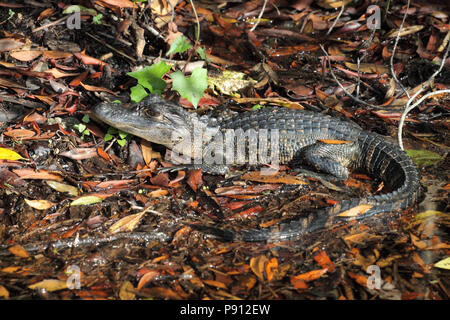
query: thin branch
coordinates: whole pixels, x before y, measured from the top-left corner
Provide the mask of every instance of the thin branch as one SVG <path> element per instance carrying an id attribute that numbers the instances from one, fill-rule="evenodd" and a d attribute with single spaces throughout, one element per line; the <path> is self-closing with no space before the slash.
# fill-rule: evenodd
<path id="1" fill-rule="evenodd" d="M 410 96 L 408 92 L 404 86 L 400 82 L 395 74 L 393 66 L 393 62 L 398 43 L 399 42 L 400 34 L 407 16 L 410 5 L 410 0 L 408 0 L 407 7 L 404 14 L 403 19 L 397 34 L 390 60 L 390 63 L 391 73 L 393 77 L 396 84 L 398 84 L 408 98 L 410 100 Z"/>
<path id="2" fill-rule="evenodd" d="M 361 100 L 350 93 L 347 90 L 339 81 L 334 73 L 332 69 L 331 62 L 331 60 L 328 54 L 324 48 L 321 44 L 319 44 L 322 50 L 326 56 L 328 63 L 330 72 L 332 76 L 336 82 L 345 93 L 346 94 L 350 97 L 357 102 L 370 107 L 374 108 L 378 108 L 378 107 Z"/>
<path id="3" fill-rule="evenodd" d="M 196 38 L 196 39 L 197 44 L 200 38 L 200 24 L 198 15 L 195 7 L 192 0 L 189 0 L 190 3 L 192 7 L 196 20 L 197 27 Z"/>
<path id="4" fill-rule="evenodd" d="M 407 114 L 412 110 L 423 102 L 423 101 L 432 96 L 444 93 L 450 93 L 450 89 L 444 89 L 446 90 L 441 90 L 430 92 L 422 97 L 417 102 L 410 106 L 405 109 L 401 116 L 399 125 L 398 136 L 398 142 L 401 149 L 403 150 L 402 135 L 402 128 Z M 411 101 L 413 100 L 408 100 Z"/>
<path id="5" fill-rule="evenodd" d="M 401 149 L 403 149 L 402 134 L 402 130 L 406 116 L 407 114 L 422 102 L 425 98 L 439 93 L 443 93 L 450 92 L 450 90 L 441 90 L 429 93 L 423 97 L 417 102 L 410 106 L 411 104 L 421 92 L 429 86 L 437 75 L 440 73 L 444 66 L 450 47 L 450 42 L 449 42 L 446 50 L 442 58 L 439 69 L 425 82 L 421 86 L 421 87 L 408 101 L 405 106 L 405 110 L 403 112 L 399 123 L 398 134 L 398 142 Z"/>
<path id="6" fill-rule="evenodd" d="M 263 4 L 262 10 L 260 12 L 258 16 L 257 20 L 255 24 L 250 30 L 252 32 L 254 31 L 260 22 L 261 19 L 266 7 L 266 5 L 268 1 L 269 0 L 265 0 Z"/>
<path id="7" fill-rule="evenodd" d="M 335 26 L 336 24 L 339 20 L 341 16 L 344 11 L 345 7 L 345 1 L 342 1 L 342 4 L 341 9 L 338 15 L 329 29 L 327 33 L 327 35 L 329 35 Z"/>

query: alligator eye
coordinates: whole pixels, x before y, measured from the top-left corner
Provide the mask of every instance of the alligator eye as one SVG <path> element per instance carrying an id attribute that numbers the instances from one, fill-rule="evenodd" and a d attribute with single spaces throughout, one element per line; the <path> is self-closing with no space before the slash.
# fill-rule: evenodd
<path id="1" fill-rule="evenodd" d="M 143 109 L 143 113 L 148 117 L 153 118 L 160 118 L 162 117 L 161 113 L 158 112 L 158 111 L 148 108 L 144 110 Z"/>

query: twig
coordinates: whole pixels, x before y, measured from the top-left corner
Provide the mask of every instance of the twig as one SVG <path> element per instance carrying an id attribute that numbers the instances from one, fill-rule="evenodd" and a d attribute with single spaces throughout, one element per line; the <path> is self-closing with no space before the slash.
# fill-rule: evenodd
<path id="1" fill-rule="evenodd" d="M 329 35 L 333 29 L 340 18 L 343 12 L 344 12 L 345 6 L 345 1 L 342 1 L 342 4 L 341 9 L 338 15 L 329 29 L 327 33 L 327 35 Z"/>
<path id="2" fill-rule="evenodd" d="M 257 20 L 255 24 L 250 30 L 250 32 L 253 32 L 256 28 L 260 22 L 261 19 L 266 7 L 266 5 L 268 1 L 266 0 L 264 0 L 263 6 L 262 9 L 259 14 Z"/>
<path id="3" fill-rule="evenodd" d="M 31 30 L 32 32 L 33 33 L 41 30 L 52 26 L 57 25 L 62 22 L 68 19 L 71 15 L 68 15 L 64 17 L 53 22 L 41 26 Z"/>
<path id="4" fill-rule="evenodd" d="M 450 42 L 449 42 L 446 50 L 442 58 L 441 63 L 439 68 L 427 81 L 422 84 L 420 89 L 409 99 L 405 106 L 405 110 L 404 110 L 400 119 L 398 131 L 398 142 L 401 149 L 403 149 L 402 136 L 402 130 L 406 116 L 407 114 L 417 106 L 425 99 L 428 97 L 436 94 L 450 92 L 450 90 L 441 90 L 429 93 L 423 97 L 417 102 L 410 106 L 411 104 L 421 92 L 429 86 L 437 75 L 440 73 L 444 66 L 450 47 Z"/>
<path id="5" fill-rule="evenodd" d="M 198 15 L 195 7 L 192 0 L 189 0 L 193 10 L 196 20 L 197 27 L 196 38 L 196 44 L 199 41 L 200 37 L 200 24 Z"/>
<path id="6" fill-rule="evenodd" d="M 129 56 L 123 52 L 117 49 L 100 39 L 93 35 L 88 32 L 85 32 L 85 33 L 96 41 L 109 48 L 117 53 L 122 56 L 130 60 L 134 63 L 136 63 L 136 59 L 133 59 L 135 58 Z"/>
<path id="7" fill-rule="evenodd" d="M 404 14 L 403 19 L 397 34 L 390 60 L 390 63 L 391 73 L 393 77 L 396 84 L 398 84 L 408 98 L 409 99 L 410 99 L 410 95 L 406 89 L 398 79 L 396 75 L 395 74 L 393 66 L 393 62 L 398 43 L 399 42 L 400 34 L 407 16 L 410 5 L 410 0 L 408 0 L 407 7 Z"/>
<path id="8" fill-rule="evenodd" d="M 339 81 L 334 73 L 332 69 L 331 62 L 330 58 L 328 54 L 324 48 L 321 44 L 319 44 L 322 50 L 325 54 L 327 59 L 330 71 L 330 72 L 332 76 L 336 82 L 345 93 L 346 94 L 350 97 L 357 102 L 370 107 L 379 109 L 379 107 L 373 105 L 361 100 L 350 93 L 347 90 Z"/>
<path id="9" fill-rule="evenodd" d="M 450 89 L 444 89 L 446 90 L 441 90 L 430 92 L 422 97 L 417 102 L 412 105 L 407 107 L 402 114 L 400 120 L 398 132 L 398 142 L 401 149 L 403 150 L 402 135 L 402 128 L 407 114 L 412 110 L 423 102 L 423 101 L 432 96 L 444 93 L 450 93 Z M 408 102 L 413 100 L 414 96 Z"/>

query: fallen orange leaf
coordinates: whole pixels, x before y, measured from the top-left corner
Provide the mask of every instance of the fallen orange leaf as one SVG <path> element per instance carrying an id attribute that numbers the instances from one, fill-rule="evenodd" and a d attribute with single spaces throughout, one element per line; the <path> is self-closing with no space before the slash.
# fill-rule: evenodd
<path id="1" fill-rule="evenodd" d="M 327 270 L 325 267 L 324 269 L 320 269 L 314 270 L 301 274 L 294 276 L 295 279 L 302 280 L 306 282 L 312 281 L 317 279 L 327 272 Z"/>
<path id="2" fill-rule="evenodd" d="M 333 272 L 335 271 L 335 267 L 333 263 L 325 251 L 321 251 L 316 255 L 314 256 L 314 260 L 323 268 L 329 269 L 328 270 L 329 272 Z"/>

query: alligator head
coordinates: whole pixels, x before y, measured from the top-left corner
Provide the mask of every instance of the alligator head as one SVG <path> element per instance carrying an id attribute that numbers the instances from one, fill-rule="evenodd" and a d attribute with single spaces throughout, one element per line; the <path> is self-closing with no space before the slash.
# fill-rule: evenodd
<path id="1" fill-rule="evenodd" d="M 142 138 L 151 142 L 163 145 L 171 149 L 175 145 L 180 142 L 182 138 L 193 131 L 195 126 L 203 128 L 207 125 L 200 120 L 195 113 L 191 113 L 175 103 L 163 99 L 157 95 L 151 95 L 140 102 L 127 107 L 119 103 L 102 102 L 93 108 L 93 116 L 109 125 L 126 132 Z"/>

